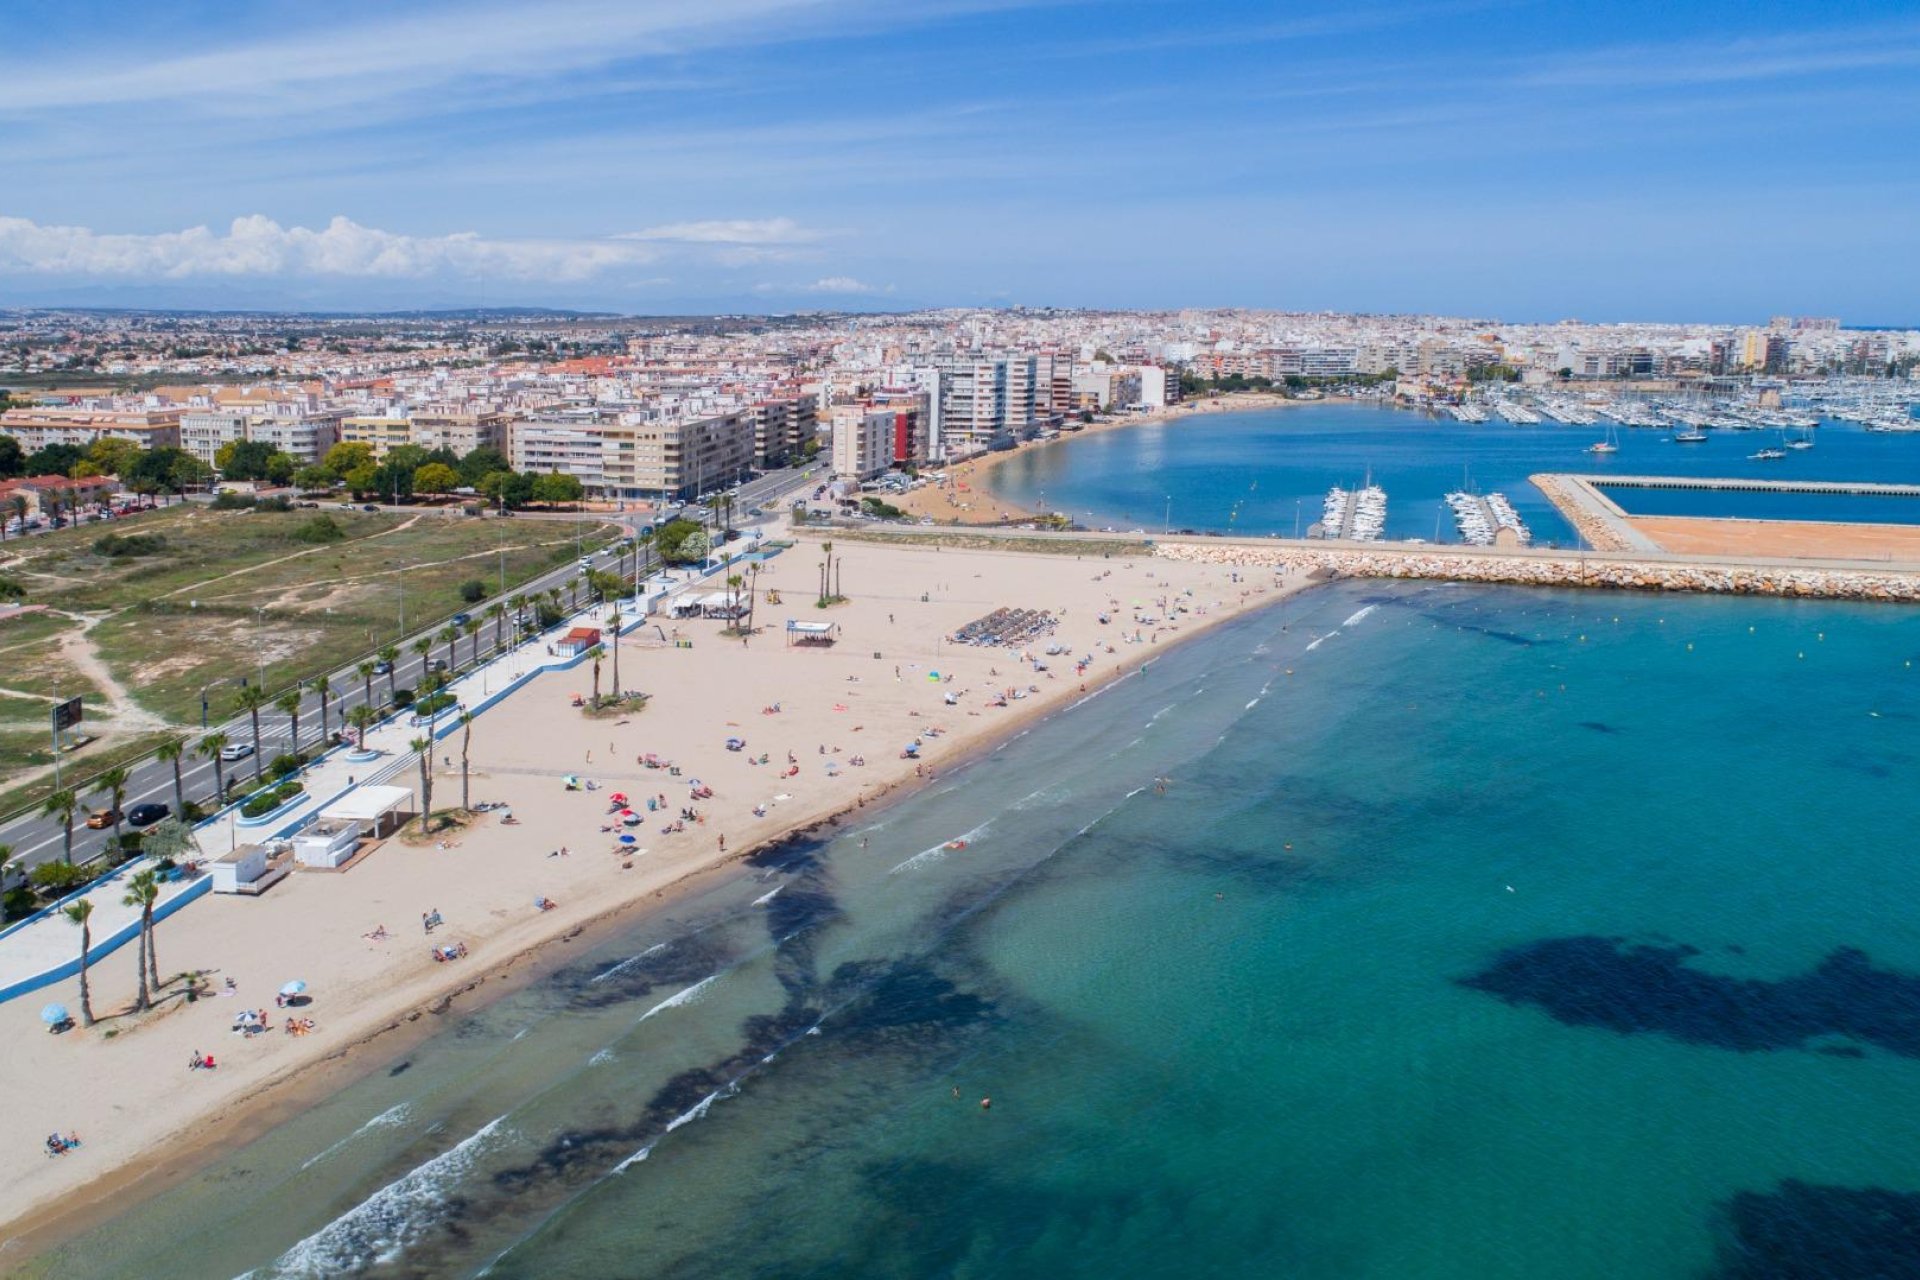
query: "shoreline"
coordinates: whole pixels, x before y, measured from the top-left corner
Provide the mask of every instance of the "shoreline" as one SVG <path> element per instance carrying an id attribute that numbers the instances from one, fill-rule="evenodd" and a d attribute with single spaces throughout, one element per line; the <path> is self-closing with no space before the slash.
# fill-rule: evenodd
<path id="1" fill-rule="evenodd" d="M 449 982 L 430 968 L 419 981 L 390 984 L 342 1043 L 283 1064 L 246 1084 L 243 1097 L 182 1115 L 126 1160 L 76 1184 L 27 1196 L 27 1179 L 19 1179 L 0 1255 L 23 1263 L 123 1213 L 130 1197 L 143 1204 L 204 1168 L 214 1157 L 273 1129 L 292 1107 L 366 1077 L 445 1028 L 427 1015 L 471 1012 L 538 981 L 575 954 L 567 944 L 597 945 L 617 929 L 630 928 L 737 875 L 752 856 L 791 840 L 840 825 L 854 814 L 910 798 L 939 775 L 965 768 L 1017 734 L 1080 705 L 1141 668 L 1161 646 L 1177 645 L 1316 585 L 1301 574 L 1239 583 L 1239 597 L 1195 604 L 1200 607 L 1139 655 L 1124 651 L 1089 670 L 1078 691 L 1062 680 L 1055 695 L 1016 704 L 957 741 L 924 779 L 901 769 L 823 807 L 796 806 L 795 816 L 718 855 L 712 851 L 672 870 L 667 878 L 591 912 L 553 919 L 548 928 L 510 941 L 506 953 Z M 1035 557 L 1007 551 L 907 551 L 884 549 L 871 554 L 899 559 L 936 554 L 969 567 L 973 561 L 1053 561 L 1056 568 L 1103 563 L 1067 557 Z M 1148 560 L 1134 562 L 1158 588 L 1171 592 L 1174 584 L 1157 576 L 1175 568 Z M 173 1021 L 177 1004 L 134 1029 Z M 1011 660 L 1008 650 L 976 650 L 981 656 Z M 1094 582 L 1114 576 L 1117 561 Z M 533 700 L 532 689 L 515 696 Z"/>
<path id="2" fill-rule="evenodd" d="M 1263 391 L 1242 391 L 1186 402 L 1165 409 L 1093 423 L 1050 440 L 1024 443 L 1009 451 L 982 454 L 942 468 L 949 478 L 945 484 L 910 492 L 892 501 L 912 516 L 927 516 L 946 527 L 1003 526 L 1047 519 L 1051 514 L 1012 501 L 994 489 L 993 478 L 1002 465 L 1032 449 L 1137 427 L 1177 423 L 1212 414 L 1352 403 L 1341 396 L 1306 401 Z M 972 511 L 975 504 L 993 506 L 994 511 Z M 958 495 L 963 489 L 972 499 L 963 506 Z"/>

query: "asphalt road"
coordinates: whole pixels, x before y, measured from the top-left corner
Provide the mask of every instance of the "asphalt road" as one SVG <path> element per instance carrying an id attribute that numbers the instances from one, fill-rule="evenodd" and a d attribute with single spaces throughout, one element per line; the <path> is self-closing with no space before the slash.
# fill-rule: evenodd
<path id="1" fill-rule="evenodd" d="M 29 813 L 0 826 L 0 846 L 11 846 L 11 859 L 30 867 L 62 857 L 61 825 L 56 820 Z M 231 743 L 252 745 L 251 721 L 245 714 L 188 734 L 189 750 L 180 763 L 184 795 L 204 802 L 216 792 L 215 769 L 193 751 L 202 738 L 216 729 L 225 733 Z M 249 779 L 276 756 L 291 750 L 288 717 L 270 706 L 260 712 L 261 734 L 258 755 L 223 764 L 226 777 Z M 150 757 L 133 765 L 122 809 L 153 802 L 175 805 L 172 765 Z M 760 476 L 739 486 L 735 499 L 735 525 L 745 523 L 749 507 L 773 503 L 786 493 L 807 486 L 800 469 L 788 469 Z M 365 700 L 357 663 L 329 674 L 328 730 L 347 728 L 346 713 Z M 396 687 L 417 689 L 428 663 L 446 658 L 447 646 L 437 640 L 424 660 L 410 648 L 419 636 L 437 636 L 446 618 L 398 643 L 401 652 L 393 678 Z M 73 836 L 75 862 L 85 861 L 104 847 L 112 831 L 85 829 L 86 812 L 107 805 L 106 797 L 82 793 Z M 483 626 L 472 640 L 463 636 L 455 645 L 461 669 L 472 666 L 475 640 L 481 660 L 495 654 L 493 622 L 484 616 L 485 601 L 469 610 Z M 319 701 L 309 682 L 300 708 L 300 744 L 310 749 L 322 743 Z M 565 584 L 579 572 L 578 562 L 572 561 L 513 590 L 528 594 Z M 81 755 L 68 758 L 66 779 L 70 784 L 90 779 L 99 773 Z M 630 534 L 644 522 L 637 514 L 594 515 L 595 525 L 609 520 L 625 525 Z M 388 685 L 386 676 L 374 677 L 375 706 L 383 703 Z M 609 552 L 593 556 L 594 568 L 611 569 L 615 559 Z M 510 624 L 501 629 L 508 649 L 515 643 Z M 702 507 L 688 515 L 711 518 Z M 650 557 L 643 569 L 658 566 Z"/>

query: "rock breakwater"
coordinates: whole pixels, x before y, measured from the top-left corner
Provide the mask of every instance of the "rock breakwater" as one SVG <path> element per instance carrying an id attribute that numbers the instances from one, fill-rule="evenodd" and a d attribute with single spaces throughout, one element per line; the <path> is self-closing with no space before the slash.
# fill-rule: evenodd
<path id="1" fill-rule="evenodd" d="M 1786 597 L 1920 603 L 1920 572 L 1680 562 L 1545 553 L 1524 555 L 1466 554 L 1423 548 L 1270 546 L 1162 541 L 1154 550 L 1161 558 L 1328 576 L 1438 580 L 1538 586 L 1777 596 Z"/>

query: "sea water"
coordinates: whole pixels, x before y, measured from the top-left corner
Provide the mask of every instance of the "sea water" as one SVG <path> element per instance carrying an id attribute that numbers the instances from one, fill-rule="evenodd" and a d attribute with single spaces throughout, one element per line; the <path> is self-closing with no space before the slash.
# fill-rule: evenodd
<path id="1" fill-rule="evenodd" d="M 1505 492 L 1540 544 L 1575 545 L 1576 533 L 1527 477 L 1540 473 L 1561 473 L 1920 483 L 1920 434 L 1872 433 L 1857 425 L 1830 421 L 1812 434 L 1817 446 L 1776 461 L 1752 461 L 1749 454 L 1782 444 L 1779 432 L 1713 430 L 1703 444 L 1676 444 L 1668 431 L 1614 428 L 1619 452 L 1595 455 L 1585 449 L 1608 434 L 1604 427 L 1459 423 L 1372 404 L 1320 403 L 1242 412 L 1206 413 L 1055 441 L 1018 451 L 993 471 L 992 491 L 1026 507 L 1066 512 L 1085 527 L 1160 532 L 1172 528 L 1257 536 L 1302 534 L 1320 518 L 1329 487 L 1356 487 L 1370 480 L 1388 491 L 1387 538 L 1459 541 L 1444 495 L 1459 489 Z M 1789 497 L 1764 504 L 1765 515 L 1810 519 L 1797 504 L 1821 505 L 1820 500 Z M 1676 510 L 1668 504 L 1662 514 L 1722 514 L 1718 509 Z"/>
<path id="2" fill-rule="evenodd" d="M 1898 609 L 1755 600 L 1344 583 L 1283 602 L 1171 651 L 1124 647 L 1130 677 L 904 801 L 762 855 L 744 875 L 624 931 L 522 992 L 452 1021 L 444 1033 L 204 1172 L 35 1264 L 59 1277 L 371 1276 L 619 1277 L 1649 1277 L 1912 1274 L 1920 1202 L 1920 943 L 1911 801 L 1920 730 L 1920 614 Z"/>

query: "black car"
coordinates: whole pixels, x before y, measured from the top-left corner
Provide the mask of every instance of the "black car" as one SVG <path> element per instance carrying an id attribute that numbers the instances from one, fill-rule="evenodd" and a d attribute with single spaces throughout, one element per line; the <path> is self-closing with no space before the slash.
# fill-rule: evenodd
<path id="1" fill-rule="evenodd" d="M 147 827 L 157 823 L 170 816 L 171 811 L 169 805 L 162 803 L 147 803 L 134 806 L 126 812 L 127 824 L 136 829 Z"/>
<path id="2" fill-rule="evenodd" d="M 374 513 L 378 511 L 379 509 L 375 504 L 364 504 L 361 509 L 363 512 Z"/>

